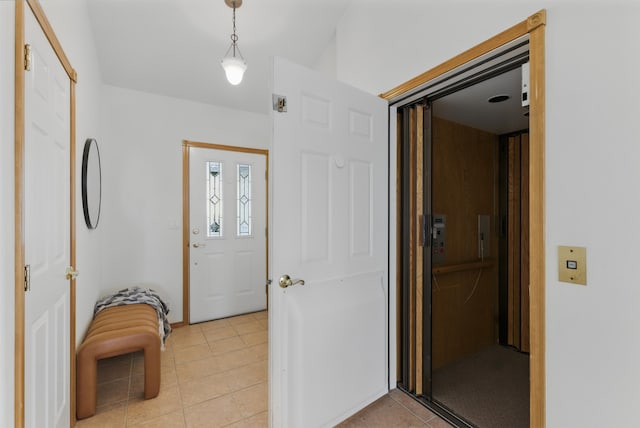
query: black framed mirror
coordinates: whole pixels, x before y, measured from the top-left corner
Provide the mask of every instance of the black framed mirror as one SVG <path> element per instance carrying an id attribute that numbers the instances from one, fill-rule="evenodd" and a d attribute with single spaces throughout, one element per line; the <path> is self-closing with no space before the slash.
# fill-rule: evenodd
<path id="1" fill-rule="evenodd" d="M 85 142 L 82 161 L 82 196 L 84 216 L 86 224 L 89 229 L 94 229 L 97 227 L 100 215 L 101 205 L 101 169 L 100 156 L 97 141 L 93 138 L 88 138 Z"/>

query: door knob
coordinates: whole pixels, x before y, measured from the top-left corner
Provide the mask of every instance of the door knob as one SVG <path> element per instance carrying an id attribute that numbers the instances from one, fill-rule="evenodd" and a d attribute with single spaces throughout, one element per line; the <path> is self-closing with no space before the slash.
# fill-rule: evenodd
<path id="1" fill-rule="evenodd" d="M 199 243 L 193 243 L 193 247 L 196 248 L 205 247 L 206 245 L 207 244 Z"/>
<path id="2" fill-rule="evenodd" d="M 306 283 L 303 279 L 298 279 L 292 280 L 289 275 L 286 274 L 280 277 L 279 284 L 281 288 L 286 288 L 290 286 L 298 284 L 303 285 Z"/>

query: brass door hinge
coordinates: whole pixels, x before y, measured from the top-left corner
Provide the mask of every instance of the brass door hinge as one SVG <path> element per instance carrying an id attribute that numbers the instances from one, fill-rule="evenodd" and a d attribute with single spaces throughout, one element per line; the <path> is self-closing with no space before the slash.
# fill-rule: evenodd
<path id="1" fill-rule="evenodd" d="M 31 70 L 32 61 L 31 52 L 31 48 L 30 44 L 25 44 L 24 51 L 24 68 L 27 72 Z"/>
<path id="2" fill-rule="evenodd" d="M 65 275 L 66 279 L 71 280 L 75 280 L 79 274 L 79 271 L 76 270 L 72 267 L 70 266 L 66 268 Z"/>
<path id="3" fill-rule="evenodd" d="M 30 291 L 30 266 L 28 263 L 24 268 L 24 291 Z"/>
<path id="4" fill-rule="evenodd" d="M 275 94 L 272 94 L 272 98 L 273 110 L 278 112 L 281 113 L 287 112 L 287 100 L 286 96 L 279 95 Z"/>

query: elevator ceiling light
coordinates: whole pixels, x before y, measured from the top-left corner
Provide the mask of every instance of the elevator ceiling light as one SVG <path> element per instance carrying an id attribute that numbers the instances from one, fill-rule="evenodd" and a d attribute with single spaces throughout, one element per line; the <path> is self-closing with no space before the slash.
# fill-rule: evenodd
<path id="1" fill-rule="evenodd" d="M 490 97 L 487 101 L 490 103 L 498 103 L 506 101 L 511 98 L 509 97 L 511 96 L 504 94 L 499 94 L 501 95 L 497 95 Z"/>

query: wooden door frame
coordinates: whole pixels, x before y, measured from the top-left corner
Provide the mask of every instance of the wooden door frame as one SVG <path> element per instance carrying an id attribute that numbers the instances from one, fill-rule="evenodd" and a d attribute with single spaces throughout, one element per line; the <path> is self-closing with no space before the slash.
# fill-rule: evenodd
<path id="1" fill-rule="evenodd" d="M 269 214 L 268 210 L 269 204 L 269 151 L 266 149 L 262 149 L 233 146 L 183 140 L 182 145 L 183 185 L 183 223 L 182 227 L 183 235 L 182 245 L 183 249 L 183 320 L 171 325 L 177 327 L 189 325 L 189 315 L 190 281 L 189 277 L 190 251 L 189 227 L 190 215 L 189 196 L 190 148 L 198 148 L 229 151 L 244 153 L 263 155 L 265 156 L 265 169 L 266 173 L 265 184 L 265 226 L 267 230 L 266 237 L 265 253 L 266 257 L 266 278 L 268 278 L 269 254 L 268 250 L 269 246 L 269 235 L 268 231 L 269 219 Z"/>
<path id="2" fill-rule="evenodd" d="M 14 378 L 14 423 L 16 427 L 23 427 L 25 423 L 25 294 L 24 286 L 25 238 L 24 222 L 25 150 L 25 72 L 24 67 L 25 49 L 25 3 L 30 8 L 70 80 L 70 223 L 70 265 L 76 268 L 75 189 L 76 110 L 75 97 L 75 86 L 77 82 L 77 76 L 38 0 L 16 0 L 15 5 L 15 101 L 14 137 L 15 157 L 15 241 L 14 245 L 15 261 L 15 311 Z M 69 390 L 70 420 L 73 426 L 75 419 L 75 381 L 76 321 L 76 280 L 70 279 L 70 317 L 69 321 L 70 337 L 70 386 Z"/>
<path id="3" fill-rule="evenodd" d="M 530 285 L 530 402 L 530 426 L 535 427 L 544 427 L 546 422 L 545 345 L 545 185 L 545 40 L 546 10 L 543 9 L 508 29 L 447 61 L 380 95 L 384 99 L 390 100 L 414 91 L 426 83 L 505 44 L 528 34 L 529 40 L 530 74 L 530 142 L 529 149 L 530 169 L 529 174 L 530 184 L 529 229 L 530 239 L 529 243 L 530 261 L 529 281 Z"/>

